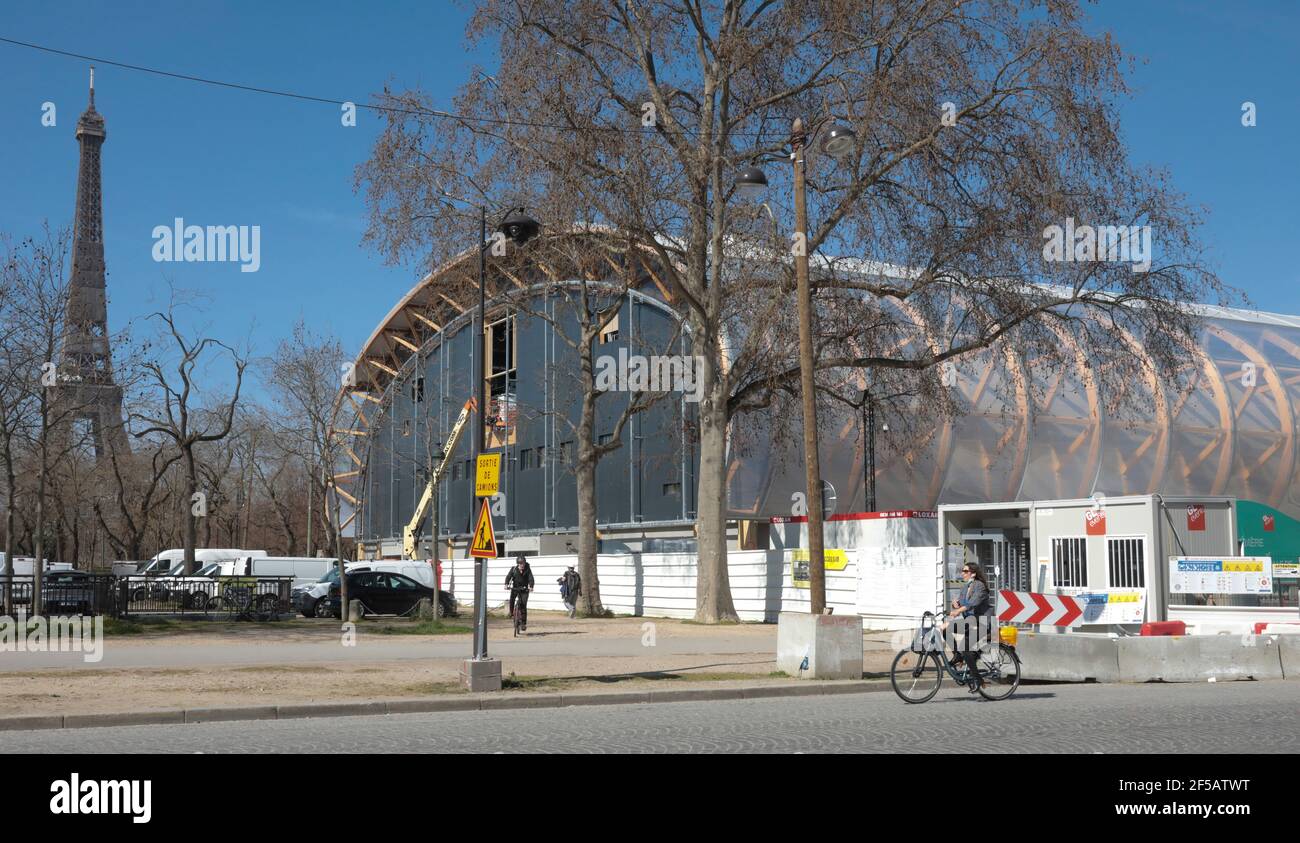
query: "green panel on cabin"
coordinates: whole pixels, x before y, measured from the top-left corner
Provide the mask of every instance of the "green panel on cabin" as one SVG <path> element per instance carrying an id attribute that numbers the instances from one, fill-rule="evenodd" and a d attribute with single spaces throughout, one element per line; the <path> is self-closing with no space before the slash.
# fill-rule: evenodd
<path id="1" fill-rule="evenodd" d="M 1288 563 L 1295 565 L 1300 558 L 1300 521 L 1269 506 L 1249 500 L 1237 500 L 1237 520 L 1239 537 L 1244 544 L 1243 554 L 1254 556 L 1270 556 L 1276 563 Z"/>

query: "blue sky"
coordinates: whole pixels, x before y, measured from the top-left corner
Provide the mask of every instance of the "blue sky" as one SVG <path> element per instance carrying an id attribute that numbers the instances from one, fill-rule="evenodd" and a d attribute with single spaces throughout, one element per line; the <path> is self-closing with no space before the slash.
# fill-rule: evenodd
<path id="1" fill-rule="evenodd" d="M 352 190 L 353 168 L 367 157 L 380 121 L 362 111 L 355 129 L 341 126 L 337 107 L 228 90 L 100 65 L 97 71 L 97 106 L 108 122 L 103 174 L 111 327 L 114 331 L 165 304 L 169 283 L 207 296 L 192 318 L 229 342 L 250 339 L 257 353 L 268 353 L 298 318 L 337 335 L 352 352 L 419 275 L 418 267 L 389 267 L 361 243 L 365 202 Z M 1109 30 L 1138 62 L 1130 79 L 1135 95 L 1120 106 L 1133 160 L 1170 169 L 1176 187 L 1209 212 L 1203 236 L 1215 269 L 1263 310 L 1300 314 L 1300 272 L 1291 251 L 1300 235 L 1300 94 L 1299 3 L 1105 0 L 1087 9 L 1093 31 Z M 218 79 L 327 97 L 363 101 L 390 80 L 396 88 L 419 85 L 446 105 L 477 60 L 464 46 L 465 7 L 444 2 L 189 2 L 182 4 L 8 0 L 0 17 L 0 35 L 80 53 Z M 86 63 L 0 43 L 0 232 L 32 233 L 42 221 L 69 222 L 74 202 L 77 152 L 73 131 L 86 102 Z M 179 216 L 191 224 L 261 225 L 261 269 L 244 274 L 235 263 L 155 263 L 151 230 Z M 1243 101 L 1256 103 L 1259 125 L 1245 129 L 1240 120 Z M 57 105 L 57 127 L 41 126 L 41 103 Z"/>

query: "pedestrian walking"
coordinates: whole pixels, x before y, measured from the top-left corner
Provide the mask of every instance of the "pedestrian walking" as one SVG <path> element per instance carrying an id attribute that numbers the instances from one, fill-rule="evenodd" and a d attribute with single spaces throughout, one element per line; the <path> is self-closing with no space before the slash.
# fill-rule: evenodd
<path id="1" fill-rule="evenodd" d="M 576 571 L 574 565 L 569 565 L 567 570 L 557 581 L 560 585 L 561 596 L 570 618 L 576 618 L 576 605 L 581 592 L 581 577 Z"/>

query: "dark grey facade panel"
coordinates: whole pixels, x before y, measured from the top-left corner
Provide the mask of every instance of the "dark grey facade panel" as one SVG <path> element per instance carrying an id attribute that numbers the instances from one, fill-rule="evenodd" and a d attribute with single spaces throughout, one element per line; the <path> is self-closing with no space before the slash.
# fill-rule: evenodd
<path id="1" fill-rule="evenodd" d="M 449 432 L 465 401 L 477 395 L 475 373 L 478 367 L 474 328 L 466 321 L 461 329 L 444 338 L 444 395 L 447 417 L 445 428 Z M 466 533 L 472 528 L 470 520 L 473 516 L 474 490 L 472 457 L 474 437 L 478 435 L 475 423 L 470 423 L 453 453 L 453 461 L 460 464 L 455 474 L 450 467 L 441 487 L 447 513 L 442 527 L 449 534 Z"/>
<path id="2" fill-rule="evenodd" d="M 530 532 L 573 529 L 577 523 L 575 461 L 577 444 L 576 429 L 583 393 L 577 352 L 560 334 L 575 339 L 580 335 L 571 303 L 560 295 L 535 301 L 531 308 L 544 308 L 550 319 L 525 311 L 516 312 L 515 442 L 503 452 L 501 488 L 507 516 L 494 519 L 496 528 Z M 476 386 L 475 325 L 466 317 L 452 324 L 423 350 L 419 362 L 400 373 L 372 430 L 363 536 L 372 539 L 398 537 L 423 488 L 429 449 L 442 446 L 461 407 Z M 694 466 L 682 462 L 694 459 L 694 449 L 683 430 L 693 408 L 684 405 L 680 394 L 672 393 L 630 421 L 622 432 L 622 447 L 602 458 L 595 474 L 599 524 L 681 520 L 694 516 Z M 682 353 L 684 344 L 675 329 L 673 315 L 659 306 L 624 299 L 617 338 L 594 347 L 597 355 Z M 478 432 L 471 426 L 464 434 L 441 485 L 439 502 L 443 535 L 468 533 L 474 505 L 471 440 Z M 627 391 L 611 391 L 597 400 L 596 441 L 613 433 L 617 420 L 632 397 Z M 422 398 L 417 382 L 423 376 Z"/>

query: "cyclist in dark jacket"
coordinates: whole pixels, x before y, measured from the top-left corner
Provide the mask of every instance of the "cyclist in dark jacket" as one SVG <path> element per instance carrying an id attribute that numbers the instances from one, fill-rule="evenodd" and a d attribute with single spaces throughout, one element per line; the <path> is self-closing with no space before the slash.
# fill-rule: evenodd
<path id="1" fill-rule="evenodd" d="M 521 620 L 521 629 L 526 631 L 527 619 L 527 602 L 529 594 L 533 589 L 535 585 L 533 574 L 524 554 L 520 553 L 516 558 L 516 565 L 510 569 L 505 580 L 505 585 L 510 591 L 509 609 L 512 618 L 516 601 L 519 601 Z"/>

